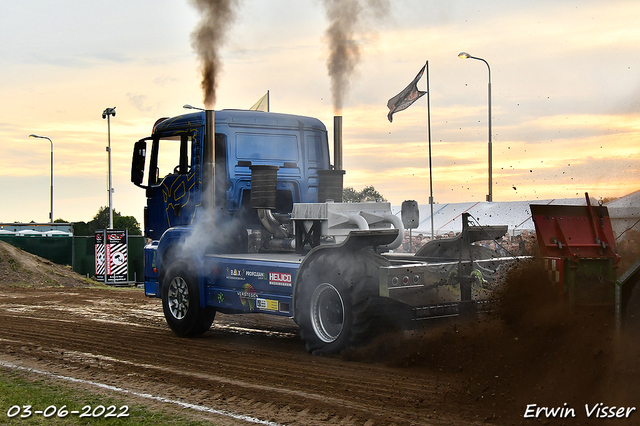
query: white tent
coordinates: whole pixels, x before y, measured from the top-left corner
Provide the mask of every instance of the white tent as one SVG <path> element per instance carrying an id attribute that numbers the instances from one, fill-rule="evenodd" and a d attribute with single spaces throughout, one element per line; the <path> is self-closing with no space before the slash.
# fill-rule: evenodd
<path id="1" fill-rule="evenodd" d="M 43 233 L 43 236 L 52 237 L 70 237 L 74 235 L 70 232 L 66 232 L 57 230 L 50 230 L 52 231 L 47 231 Z"/>
<path id="2" fill-rule="evenodd" d="M 527 201 L 501 202 L 478 202 L 434 204 L 433 208 L 434 216 L 434 235 L 442 235 L 451 231 L 455 233 L 462 231 L 462 213 L 469 213 L 473 224 L 485 226 L 496 225 L 507 225 L 510 235 L 519 235 L 523 230 L 531 231 L 535 230 L 531 217 L 530 204 L 557 205 L 586 205 L 586 198 L 571 198 L 569 199 L 554 199 Z M 426 235 L 431 235 L 431 211 L 429 204 L 419 205 L 419 226 L 412 231 L 413 235 L 421 234 Z M 391 211 L 401 218 L 401 206 L 394 206 Z M 597 205 L 596 201 L 592 199 L 592 203 Z"/>
<path id="3" fill-rule="evenodd" d="M 43 236 L 43 233 L 38 231 L 25 229 L 25 230 L 18 231 L 15 235 L 18 236 L 28 237 Z"/>
<path id="4" fill-rule="evenodd" d="M 630 230 L 640 231 L 640 190 L 617 199 L 606 204 L 609 214 L 611 218 L 612 226 L 616 238 L 620 237 Z"/>

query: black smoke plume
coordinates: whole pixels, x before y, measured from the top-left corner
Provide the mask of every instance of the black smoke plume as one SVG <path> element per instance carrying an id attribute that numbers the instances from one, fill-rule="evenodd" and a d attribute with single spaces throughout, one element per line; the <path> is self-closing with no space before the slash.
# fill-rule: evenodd
<path id="1" fill-rule="evenodd" d="M 216 97 L 217 77 L 221 67 L 219 52 L 220 47 L 224 44 L 226 34 L 235 17 L 235 13 L 239 0 L 192 0 L 193 5 L 201 12 L 201 19 L 197 27 L 191 34 L 192 46 L 196 51 L 201 62 L 201 71 L 202 75 L 201 86 L 203 90 L 204 104 L 207 109 L 212 109 L 215 103 Z"/>
<path id="2" fill-rule="evenodd" d="M 363 28 L 371 17 L 379 19 L 387 15 L 389 10 L 389 0 L 324 0 L 325 10 L 330 23 L 326 31 L 330 52 L 327 62 L 328 71 L 331 81 L 331 88 L 334 113 L 341 114 L 346 93 L 349 88 L 351 78 L 361 57 L 361 46 L 356 37 L 357 31 Z"/>

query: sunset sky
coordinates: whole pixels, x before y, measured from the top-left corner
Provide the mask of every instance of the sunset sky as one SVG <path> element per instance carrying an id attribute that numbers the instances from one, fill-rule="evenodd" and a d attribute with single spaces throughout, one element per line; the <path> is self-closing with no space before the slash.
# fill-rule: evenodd
<path id="1" fill-rule="evenodd" d="M 408 85 L 428 59 L 429 67 L 434 194 L 435 203 L 483 201 L 487 193 L 487 66 L 479 60 L 457 58 L 462 50 L 484 59 L 491 65 L 493 134 L 493 199 L 499 201 L 581 197 L 587 190 L 594 198 L 620 196 L 640 189 L 640 5 L 635 1 L 544 0 L 510 1 L 393 0 L 383 17 L 366 12 L 354 39 L 361 47 L 361 57 L 350 80 L 343 107 L 345 185 L 360 189 L 371 184 L 396 206 L 410 198 L 428 204 L 429 182 L 426 96 L 388 122 L 386 102 Z M 160 117 L 180 115 L 186 103 L 202 107 L 199 62 L 189 37 L 200 21 L 197 9 L 188 0 L 114 0 L 106 2 L 71 0 L 4 1 L 0 20 L 0 147 L 0 222 L 49 221 L 50 142 L 27 137 L 32 133 L 52 138 L 54 147 L 54 217 L 72 221 L 89 221 L 101 206 L 107 205 L 107 121 L 100 116 L 106 107 L 116 107 L 117 116 L 111 119 L 114 209 L 142 220 L 145 192 L 129 182 L 133 142 L 150 134 L 153 123 Z M 269 90 L 272 111 L 318 117 L 326 124 L 331 138 L 333 112 L 327 67 L 328 43 L 325 33 L 329 23 L 322 0 L 241 0 L 221 51 L 222 65 L 215 109 L 248 108 Z M 426 90 L 426 74 L 419 83 L 420 90 Z"/>

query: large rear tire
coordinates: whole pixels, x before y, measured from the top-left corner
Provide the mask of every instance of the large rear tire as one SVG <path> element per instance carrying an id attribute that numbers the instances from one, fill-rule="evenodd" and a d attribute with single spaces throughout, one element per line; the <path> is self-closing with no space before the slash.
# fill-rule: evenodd
<path id="1" fill-rule="evenodd" d="M 216 309 L 209 307 L 201 307 L 197 280 L 194 269 L 187 262 L 177 261 L 171 264 L 164 275 L 162 287 L 162 299 L 165 318 L 170 328 L 180 337 L 189 337 L 199 335 L 209 330 L 215 317 Z"/>
<path id="2" fill-rule="evenodd" d="M 295 291 L 295 319 L 300 327 L 301 336 L 309 352 L 316 355 L 338 353 L 349 347 L 358 345 L 370 338 L 384 316 L 381 308 L 384 304 L 384 300 L 378 296 L 378 267 L 386 261 L 371 251 L 364 249 L 357 252 L 327 249 L 320 254 L 304 269 Z"/>

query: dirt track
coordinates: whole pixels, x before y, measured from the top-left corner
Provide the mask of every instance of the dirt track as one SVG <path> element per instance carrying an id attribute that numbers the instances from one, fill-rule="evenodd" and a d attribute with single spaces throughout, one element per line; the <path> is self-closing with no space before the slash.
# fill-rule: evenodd
<path id="1" fill-rule="evenodd" d="M 577 419 L 551 419 L 551 424 L 607 424 L 603 419 L 585 418 L 584 403 L 640 407 L 640 352 L 635 345 L 621 349 L 613 343 L 611 327 L 597 316 L 568 316 L 561 310 L 547 307 L 530 294 L 519 294 L 517 300 L 525 300 L 537 309 L 515 308 L 498 316 L 456 324 L 450 323 L 430 326 L 424 333 L 398 333 L 386 335 L 366 346 L 335 357 L 315 357 L 306 353 L 292 320 L 261 315 L 224 316 L 219 313 L 211 330 L 198 339 L 178 339 L 165 324 L 159 300 L 146 298 L 140 289 L 89 288 L 72 276 L 63 278 L 65 287 L 48 288 L 36 283 L 31 287 L 8 287 L 7 252 L 0 255 L 0 316 L 0 360 L 37 369 L 245 415 L 282 424 L 303 425 L 353 424 L 358 425 L 530 424 L 523 417 L 527 404 L 561 407 L 565 402 L 576 409 Z M 640 424 L 640 412 L 629 418 L 618 424 Z M 216 419 L 217 424 L 245 424 L 237 419 Z M 522 282 L 535 278 L 525 271 Z M 48 265 L 36 264 L 39 270 Z"/>
<path id="2" fill-rule="evenodd" d="M 0 290 L 0 335 L 3 359 L 25 361 L 62 374 L 241 413 L 285 424 L 472 424 L 477 420 L 484 421 L 487 415 L 459 403 L 451 388 L 460 384 L 445 375 L 436 378 L 425 372 L 347 361 L 337 358 L 321 358 L 308 355 L 296 334 L 296 325 L 287 319 L 275 320 L 265 316 L 243 317 L 219 316 L 214 327 L 201 338 L 185 340 L 175 337 L 164 323 L 158 301 L 146 299 L 141 290 L 119 290 L 78 288 L 68 289 L 18 289 Z"/>

